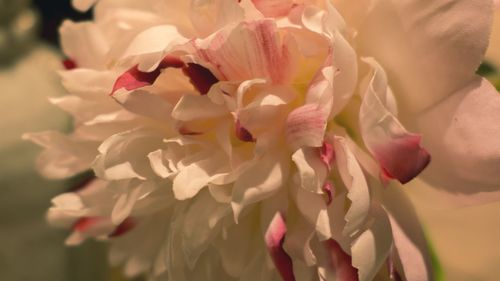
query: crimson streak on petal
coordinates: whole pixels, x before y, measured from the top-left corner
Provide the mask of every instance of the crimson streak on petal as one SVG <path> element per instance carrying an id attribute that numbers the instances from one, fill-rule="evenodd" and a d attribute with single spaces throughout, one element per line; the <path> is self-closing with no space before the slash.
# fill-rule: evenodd
<path id="1" fill-rule="evenodd" d="M 208 69 L 200 65 L 192 63 L 185 64 L 182 60 L 175 56 L 167 55 L 161 62 L 156 69 L 150 72 L 144 72 L 139 70 L 137 65 L 131 68 L 117 78 L 110 95 L 113 95 L 118 90 L 123 88 L 130 91 L 143 87 L 151 85 L 154 83 L 161 73 L 163 69 L 170 68 L 182 68 L 183 73 L 189 78 L 192 85 L 203 95 L 207 94 L 212 85 L 220 81 Z"/>
<path id="2" fill-rule="evenodd" d="M 201 95 L 206 95 L 209 91 L 212 85 L 220 81 L 212 74 L 210 70 L 198 64 L 190 63 L 183 67 L 183 72 L 186 76 L 190 78 L 191 84 L 199 91 Z"/>
<path id="3" fill-rule="evenodd" d="M 290 257 L 285 251 L 283 247 L 284 240 L 287 230 L 284 218 L 280 213 L 276 213 L 271 222 L 265 234 L 265 240 L 268 250 L 273 261 L 277 269 L 281 276 L 284 281 L 295 281 L 295 277 L 293 271 L 293 266 L 292 261 Z"/>
<path id="4" fill-rule="evenodd" d="M 352 261 L 351 256 L 345 253 L 337 242 L 334 239 L 330 239 L 324 242 L 330 254 L 331 262 L 331 267 L 335 270 L 337 279 L 335 280 L 342 281 L 359 281 L 357 269 L 352 266 Z"/>

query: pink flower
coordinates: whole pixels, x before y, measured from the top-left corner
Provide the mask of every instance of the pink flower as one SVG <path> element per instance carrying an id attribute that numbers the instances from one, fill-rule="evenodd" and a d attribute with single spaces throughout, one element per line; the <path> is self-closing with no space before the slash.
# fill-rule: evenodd
<path id="1" fill-rule="evenodd" d="M 474 75 L 487 46 L 492 4 L 485 0 L 483 4 L 468 0 L 428 1 L 364 1 L 221 0 L 116 2 L 117 1 L 73 1 L 81 11 L 95 5 L 95 21 L 82 23 L 65 22 L 61 28 L 63 50 L 78 68 L 61 73 L 63 84 L 72 95 L 52 101 L 75 116 L 75 130 L 69 137 L 52 132 L 26 136 L 46 148 L 39 161 L 41 172 L 50 177 L 66 177 L 91 168 L 99 180 L 98 197 L 86 194 L 93 186 L 55 198 L 48 220 L 73 228 L 69 244 L 76 244 L 89 237 L 112 240 L 111 261 L 125 263 L 125 272 L 130 276 L 146 272 L 155 280 L 254 280 L 257 273 L 262 280 L 370 280 L 383 277 L 386 263 L 392 265 L 389 274 L 396 281 L 399 275 L 410 281 L 436 280 L 439 274 L 432 266 L 432 254 L 403 185 L 416 178 L 437 183 L 444 191 L 468 193 L 466 201 L 482 202 L 484 195 L 498 195 L 499 147 L 496 140 L 500 130 L 495 121 L 500 104 L 499 97 L 488 81 Z"/>

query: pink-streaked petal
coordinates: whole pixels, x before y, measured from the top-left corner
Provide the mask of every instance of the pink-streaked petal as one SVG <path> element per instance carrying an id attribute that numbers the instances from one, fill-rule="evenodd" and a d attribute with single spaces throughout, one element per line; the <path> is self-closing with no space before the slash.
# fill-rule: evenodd
<path id="1" fill-rule="evenodd" d="M 336 281 L 358 281 L 358 270 L 352 266 L 352 261 L 351 256 L 344 252 L 340 245 L 333 239 L 329 239 L 323 243 L 329 252 L 330 268 L 335 271 Z"/>
<path id="2" fill-rule="evenodd" d="M 327 195 L 326 200 L 327 205 L 330 205 L 332 202 L 335 195 L 335 188 L 333 184 L 329 181 L 328 181 L 326 182 L 325 182 L 322 188 L 326 195 Z"/>
<path id="3" fill-rule="evenodd" d="M 329 169 L 331 169 L 332 160 L 333 162 L 335 157 L 335 152 L 334 147 L 333 145 L 327 142 L 324 142 L 323 145 L 320 150 L 320 158 L 323 162 L 328 168 Z"/>
<path id="4" fill-rule="evenodd" d="M 328 115 L 315 104 L 307 104 L 292 111 L 289 115 L 286 121 L 286 134 L 288 143 L 293 150 L 303 147 L 322 147 L 324 139 L 324 135 L 327 123 L 327 119 Z"/>
<path id="5" fill-rule="evenodd" d="M 430 154 L 420 146 L 420 136 L 408 132 L 401 124 L 396 117 L 397 111 L 392 93 L 390 89 L 387 85 L 387 78 L 384 71 L 374 59 L 369 58 L 364 60 L 373 67 L 373 73 L 365 90 L 360 110 L 360 124 L 361 132 L 364 142 L 368 149 L 378 161 L 381 167 L 382 175 L 390 179 L 394 178 L 398 180 L 402 183 L 407 183 L 419 174 L 430 163 Z"/>
<path id="6" fill-rule="evenodd" d="M 289 80 L 294 69 L 291 62 L 288 41 L 284 43 L 280 36 L 275 22 L 271 20 L 258 20 L 256 21 L 244 22 L 234 27 L 228 27 L 211 36 L 206 39 L 199 41 L 193 41 L 194 47 L 197 51 L 199 59 L 216 70 L 215 76 L 221 80 L 238 81 L 243 81 L 258 78 L 268 79 L 274 83 L 278 84 L 283 83 Z"/>
<path id="7" fill-rule="evenodd" d="M 216 84 L 219 80 L 214 76 L 210 70 L 198 64 L 188 63 L 184 68 L 183 66 L 183 71 L 186 76 L 190 78 L 190 81 L 195 88 L 199 91 L 201 95 L 206 95 L 209 91 L 212 85 Z"/>
<path id="8" fill-rule="evenodd" d="M 251 0 L 255 6 L 264 16 L 269 17 L 282 17 L 288 15 L 294 4 L 292 0 Z"/>
<path id="9" fill-rule="evenodd" d="M 153 84 L 161 73 L 163 69 L 171 67 L 176 68 L 180 68 L 184 67 L 184 63 L 179 58 L 171 56 L 166 56 L 158 66 L 158 67 L 151 72 L 144 72 L 139 70 L 137 65 L 131 68 L 121 75 L 117 79 L 113 87 L 111 94 L 112 95 L 118 90 L 123 88 L 130 91 L 143 87 L 148 86 Z"/>
<path id="10" fill-rule="evenodd" d="M 457 205 L 466 205 L 491 202 L 500 198 L 500 124 L 500 96 L 494 86 L 485 79 L 476 76 L 476 79 L 466 87 L 430 109 L 420 113 L 416 121 L 416 130 L 422 133 L 424 137 L 423 142 L 433 156 L 433 161 L 421 176 L 435 188 L 437 193 L 443 193 L 443 198 L 453 199 L 446 200 L 446 204 Z"/>
<path id="11" fill-rule="evenodd" d="M 293 267 L 292 260 L 283 248 L 283 245 L 285 238 L 287 230 L 286 224 L 284 218 L 280 213 L 276 213 L 271 222 L 265 234 L 265 241 L 267 248 L 276 268 L 280 274 L 284 281 L 295 281 L 295 277 L 293 271 Z"/>

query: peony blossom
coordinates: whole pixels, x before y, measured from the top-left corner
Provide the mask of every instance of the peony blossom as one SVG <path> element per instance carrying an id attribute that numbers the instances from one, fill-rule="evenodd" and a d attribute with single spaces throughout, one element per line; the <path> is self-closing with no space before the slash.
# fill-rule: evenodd
<path id="1" fill-rule="evenodd" d="M 80 189 L 54 198 L 47 218 L 54 225 L 72 229 L 66 243 L 75 246 L 89 238 L 109 240 L 111 264 L 123 264 L 127 277 L 146 273 L 151 280 L 336 280 L 340 281 L 397 280 L 422 281 L 443 279 L 438 262 L 404 190 L 413 179 L 434 184 L 462 205 L 498 199 L 500 154 L 498 117 L 500 97 L 490 83 L 474 74 L 486 50 L 493 10 L 492 1 L 448 0 L 416 1 L 362 0 L 289 0 L 95 1 L 74 0 L 75 7 L 83 11 L 93 7 L 95 18 L 92 22 L 64 22 L 60 30 L 68 70 L 60 73 L 69 95 L 50 101 L 74 116 L 74 132 L 67 136 L 56 132 L 29 134 L 25 137 L 46 148 L 37 161 L 40 171 L 49 178 L 64 178 L 92 169 L 96 176 Z"/>

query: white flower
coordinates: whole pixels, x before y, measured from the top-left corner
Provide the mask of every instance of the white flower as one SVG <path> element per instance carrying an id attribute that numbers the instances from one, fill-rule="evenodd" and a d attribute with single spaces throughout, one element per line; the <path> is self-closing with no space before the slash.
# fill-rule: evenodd
<path id="1" fill-rule="evenodd" d="M 372 280 L 387 275 L 397 281 L 400 275 L 411 281 L 436 280 L 440 274 L 433 271 L 431 254 L 416 215 L 401 186 L 419 175 L 433 157 L 426 177 L 453 191 L 479 184 L 481 188 L 498 183 L 499 147 L 494 139 L 483 141 L 485 131 L 496 137 L 500 131 L 495 121 L 500 101 L 491 85 L 474 74 L 487 46 L 491 3 L 465 0 L 431 1 L 307 1 L 277 0 L 113 1 L 75 1 L 75 6 L 84 11 L 95 4 L 95 21 L 83 23 L 65 22 L 61 29 L 63 50 L 78 68 L 61 73 L 64 85 L 72 95 L 52 101 L 75 116 L 75 131 L 67 137 L 51 132 L 27 136 L 47 148 L 39 165 L 46 176 L 61 178 L 92 168 L 98 179 L 81 191 L 58 196 L 49 212 L 49 221 L 74 229 L 67 243 L 76 244 L 89 237 L 111 240 L 111 261 L 125 263 L 125 272 L 131 276 L 146 272 L 154 280 L 254 280 L 258 273 L 261 280 Z M 419 133 L 410 133 L 403 124 Z M 391 265 L 388 273 L 382 265 Z"/>

